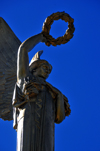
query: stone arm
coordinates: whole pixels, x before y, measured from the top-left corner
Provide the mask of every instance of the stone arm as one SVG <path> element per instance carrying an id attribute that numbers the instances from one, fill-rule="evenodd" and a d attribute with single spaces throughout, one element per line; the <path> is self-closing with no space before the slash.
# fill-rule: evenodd
<path id="1" fill-rule="evenodd" d="M 23 84 L 23 80 L 29 73 L 29 61 L 28 52 L 30 52 L 35 46 L 37 44 L 42 41 L 43 41 L 44 38 L 42 33 L 38 34 L 29 38 L 26 40 L 19 46 L 17 58 L 17 81 L 19 84 L 19 86 L 22 82 Z"/>
<path id="2" fill-rule="evenodd" d="M 65 114 L 64 103 L 63 94 L 55 88 L 56 90 L 57 95 L 56 104 L 56 117 L 55 122 L 59 124 L 60 123 L 65 119 Z"/>
<path id="3" fill-rule="evenodd" d="M 54 87 L 50 84 L 47 82 L 47 85 L 50 91 L 52 91 L 53 95 L 55 94 L 56 102 L 55 101 L 56 107 L 55 106 L 56 110 L 56 114 L 55 123 L 59 123 L 58 124 L 62 122 L 65 118 L 65 114 L 64 101 L 63 95 L 58 89 Z"/>

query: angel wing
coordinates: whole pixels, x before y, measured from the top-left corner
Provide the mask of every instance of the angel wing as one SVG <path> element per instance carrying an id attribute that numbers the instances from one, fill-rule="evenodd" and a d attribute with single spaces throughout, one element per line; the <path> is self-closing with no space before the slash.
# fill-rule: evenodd
<path id="1" fill-rule="evenodd" d="M 17 64 L 17 54 L 18 48 L 21 43 L 19 39 L 16 36 L 8 25 L 4 20 L 4 19 L 0 17 L 0 118 L 2 118 L 4 120 L 12 120 L 13 118 L 12 98 L 13 94 L 14 86 L 16 82 L 16 78 Z"/>

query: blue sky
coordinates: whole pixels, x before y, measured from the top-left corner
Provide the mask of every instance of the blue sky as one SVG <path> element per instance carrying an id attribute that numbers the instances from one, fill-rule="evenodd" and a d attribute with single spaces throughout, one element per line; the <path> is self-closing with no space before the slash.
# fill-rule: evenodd
<path id="1" fill-rule="evenodd" d="M 38 44 L 34 49 L 29 55 L 30 59 L 39 50 L 45 50 L 41 58 L 46 60 L 52 64 L 53 68 L 52 72 L 47 81 L 59 89 L 62 93 L 68 97 L 71 108 L 71 115 L 64 120 L 61 124 L 55 126 L 55 151 L 100 151 L 100 43 L 100 0 L 69 0 L 71 1 L 63 0 L 52 0 L 48 1 L 44 0 L 40 1 L 40 0 L 35 1 L 31 0 L 26 1 L 21 0 L 14 1 L 16 0 L 5 0 L 0 3 L 0 16 L 3 17 L 17 36 L 22 42 L 29 37 L 36 34 L 40 33 L 42 29 L 42 25 L 46 17 L 57 11 L 64 11 L 70 15 L 74 19 L 74 23 L 75 29 L 74 36 L 67 44 L 54 47 L 52 46 L 48 47 L 42 43 Z M 12 126 L 12 122 L 6 122 L 0 119 L 0 151 L 5 151 L 9 150 L 12 151 L 16 150 L 16 133 Z M 67 28 L 67 24 L 63 21 L 54 22 L 51 28 L 50 34 L 56 37 L 60 36 L 64 34 Z"/>

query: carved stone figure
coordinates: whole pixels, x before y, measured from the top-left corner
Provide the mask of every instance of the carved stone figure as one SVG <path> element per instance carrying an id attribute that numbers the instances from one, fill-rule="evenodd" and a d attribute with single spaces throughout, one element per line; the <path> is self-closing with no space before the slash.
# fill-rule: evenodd
<path id="1" fill-rule="evenodd" d="M 70 107 L 68 103 L 68 99 L 56 88 L 49 84 L 46 80 L 52 70 L 52 66 L 45 60 L 41 60 L 40 57 L 43 52 L 44 51 L 40 51 L 36 53 L 29 64 L 28 52 L 32 50 L 37 43 L 42 42 L 46 42 L 47 40 L 43 34 L 43 33 L 31 37 L 22 43 L 20 41 L 15 35 L 10 28 L 2 18 L 0 18 L 0 118 L 7 120 L 13 120 L 13 126 L 15 130 L 16 128 L 17 134 L 17 151 L 54 151 L 54 123 L 61 123 L 70 113 Z"/>

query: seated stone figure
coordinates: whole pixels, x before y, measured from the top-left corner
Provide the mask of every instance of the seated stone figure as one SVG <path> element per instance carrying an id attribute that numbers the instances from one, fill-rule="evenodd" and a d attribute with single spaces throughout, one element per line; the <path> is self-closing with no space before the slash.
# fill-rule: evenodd
<path id="1" fill-rule="evenodd" d="M 54 151 L 54 123 L 60 123 L 64 120 L 65 116 L 64 97 L 62 93 L 57 89 L 47 82 L 46 83 L 46 79 L 49 75 L 52 69 L 52 66 L 45 60 L 41 60 L 40 57 L 41 53 L 42 55 L 42 51 L 37 52 L 30 63 L 29 65 L 29 63 L 28 52 L 32 50 L 36 44 L 37 44 L 46 40 L 42 33 L 39 34 L 34 36 L 28 39 L 21 44 L 18 50 L 17 63 L 17 82 L 15 86 L 13 98 L 13 102 L 12 102 L 14 110 L 13 115 L 14 123 L 14 127 L 17 131 L 17 151 Z"/>

